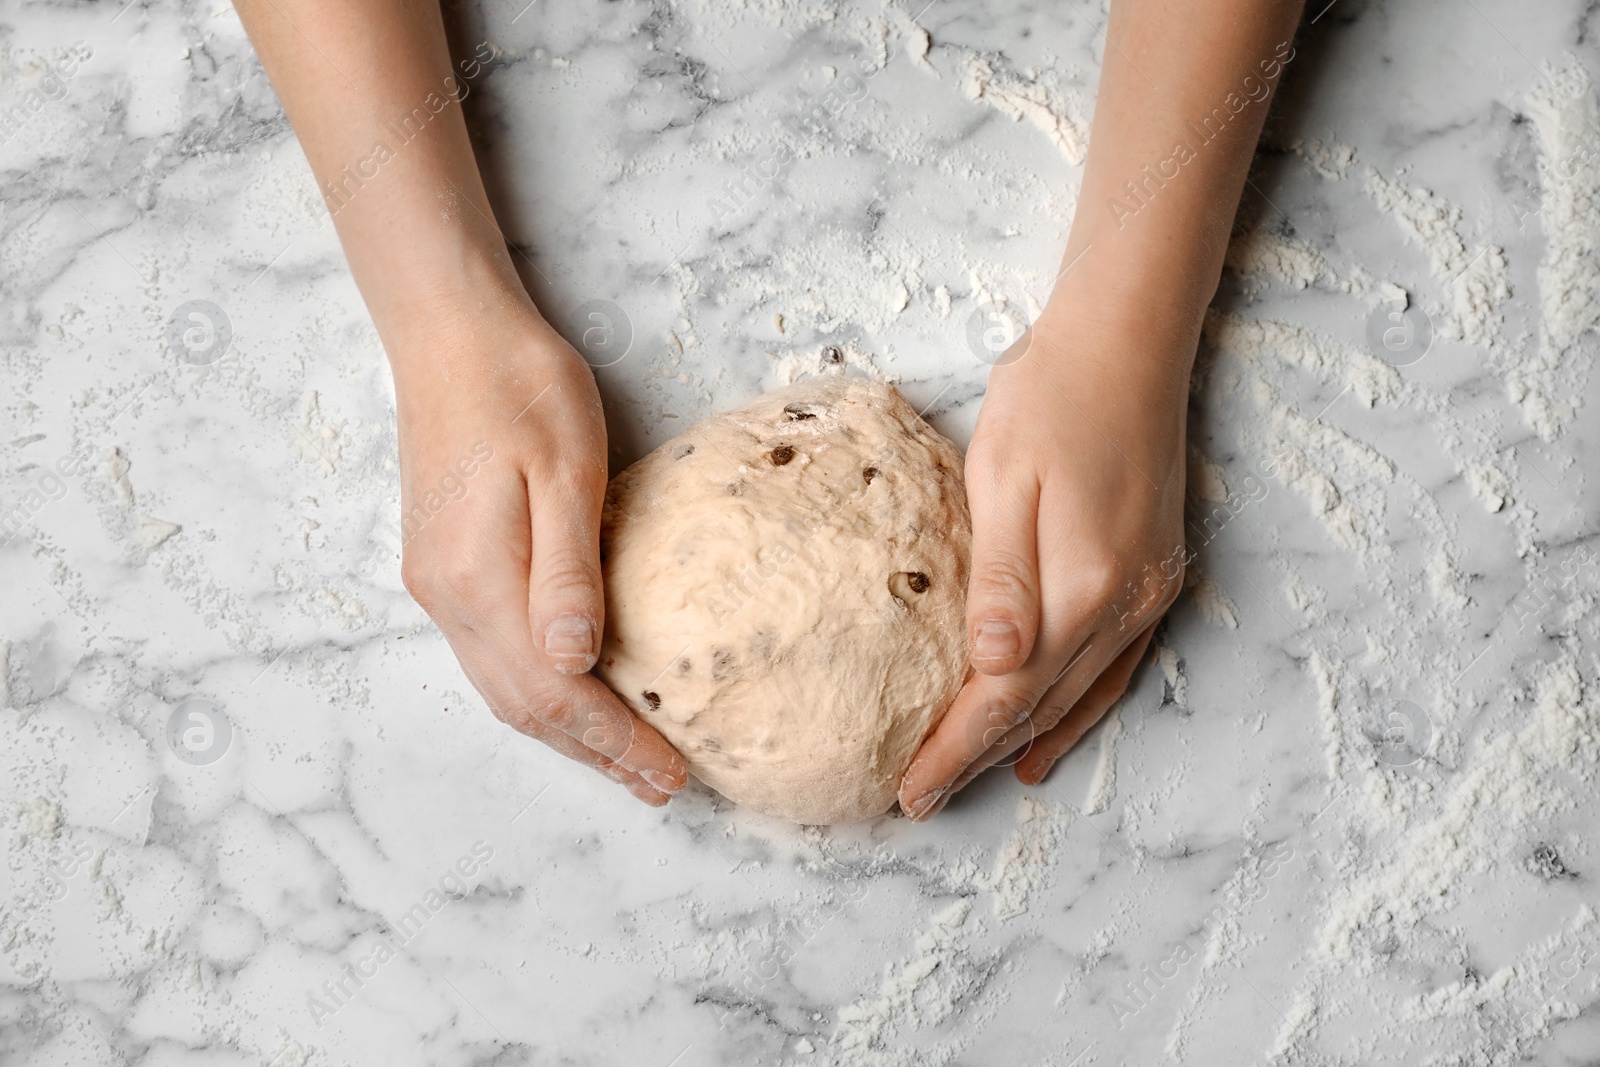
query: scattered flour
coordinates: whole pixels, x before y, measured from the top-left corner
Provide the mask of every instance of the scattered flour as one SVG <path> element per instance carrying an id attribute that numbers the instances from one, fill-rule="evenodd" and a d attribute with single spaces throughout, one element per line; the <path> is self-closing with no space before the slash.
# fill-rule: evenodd
<path id="1" fill-rule="evenodd" d="M 1335 783 L 1339 780 L 1343 764 L 1344 726 L 1340 713 L 1338 688 L 1331 664 L 1320 651 L 1312 650 L 1309 667 L 1317 693 L 1317 709 L 1324 736 L 1324 755 L 1329 776 Z"/>
<path id="2" fill-rule="evenodd" d="M 1058 803 L 1042 801 L 1026 794 L 1020 800 L 1017 815 L 1019 825 L 1000 847 L 988 884 L 994 894 L 994 913 L 1000 920 L 1008 920 L 1027 913 L 1032 896 L 1049 885 L 1057 863 L 1057 850 L 1064 840 L 1074 818 L 1070 809 Z"/>
<path id="3" fill-rule="evenodd" d="M 913 64 L 938 78 L 939 72 L 928 59 L 932 44 L 930 35 L 927 30 L 920 27 L 913 27 L 907 35 L 907 53 Z"/>
<path id="4" fill-rule="evenodd" d="M 1561 778 L 1593 779 L 1599 718 L 1569 656 L 1537 674 L 1530 711 L 1493 740 L 1465 752 L 1449 730 L 1436 739 L 1435 757 L 1457 766 L 1454 788 L 1439 789 L 1426 775 L 1400 774 L 1378 765 L 1357 731 L 1360 712 L 1371 702 L 1411 691 L 1436 717 L 1452 707 L 1479 706 L 1460 694 L 1452 672 L 1420 661 L 1413 650 L 1416 595 L 1432 596 L 1438 620 L 1459 619 L 1474 600 L 1452 541 L 1453 518 L 1428 489 L 1374 446 L 1312 414 L 1346 395 L 1369 407 L 1394 406 L 1428 419 L 1467 489 L 1489 514 L 1504 514 L 1520 544 L 1529 544 L 1533 518 L 1517 504 L 1517 457 L 1475 405 L 1458 405 L 1363 351 L 1299 326 L 1211 312 L 1204 337 L 1223 361 L 1206 372 L 1254 401 L 1266 424 L 1262 434 L 1242 433 L 1260 457 L 1275 457 L 1278 479 L 1309 503 L 1336 544 L 1363 560 L 1374 601 L 1386 606 L 1357 632 L 1329 612 L 1327 594 L 1290 568 L 1282 587 L 1289 605 L 1317 630 L 1304 666 L 1312 682 L 1332 805 L 1342 802 L 1349 835 L 1358 843 L 1382 835 L 1389 862 L 1350 844 L 1327 855 L 1338 875 L 1330 902 L 1319 909 L 1322 931 L 1312 976 L 1296 991 L 1267 1055 L 1276 1062 L 1305 1063 L 1322 1019 L 1352 1010 L 1341 969 L 1378 970 L 1396 946 L 1416 945 L 1419 925 L 1447 907 L 1462 877 L 1524 863 L 1524 840 L 1545 817 L 1570 809 L 1577 794 Z M 1496 359 L 1502 308 L 1510 295 L 1503 253 L 1461 238 L 1460 212 L 1426 190 L 1409 189 L 1368 171 L 1368 193 L 1425 252 L 1447 298 L 1440 333 L 1489 346 L 1492 365 L 1514 383 L 1508 358 Z M 1462 1052 L 1438 1053 L 1429 1063 L 1478 1066 L 1513 1062 L 1573 1009 L 1559 995 L 1540 995 L 1498 1039 Z M 1247 231 L 1229 264 L 1244 280 L 1270 278 L 1291 288 L 1324 284 L 1310 258 L 1284 253 Z M 1505 1014 L 1506 982 L 1526 968 L 1513 968 L 1491 980 L 1469 979 L 1456 992 L 1475 1009 L 1444 1008 L 1444 1000 L 1417 1009 L 1417 1019 L 1456 1013 L 1472 1024 L 1485 1012 Z M 1299 410 L 1285 400 L 1291 369 L 1325 382 L 1320 399 Z M 1354 155 L 1304 152 L 1330 181 L 1344 177 Z M 1390 528 L 1390 494 L 1409 498 L 1404 513 L 1421 536 L 1419 542 Z M 1518 355 L 1544 386 L 1576 395 L 1583 379 L 1555 386 L 1554 372 Z M 1402 288 L 1372 284 L 1365 291 L 1384 301 L 1411 299 Z M 1191 1014 L 1184 1010 L 1168 1048 L 1181 1048 Z M 1566 83 L 1562 108 L 1590 104 Z M 1582 207 L 1585 218 L 1571 233 L 1597 221 L 1597 206 Z M 1537 430 L 1539 423 L 1514 387 L 1510 392 Z M 1582 293 L 1582 265 L 1566 287 Z M 1457 665 L 1468 667 L 1474 650 L 1466 650 Z M 1567 630 L 1580 621 L 1568 612 Z"/>
<path id="5" fill-rule="evenodd" d="M 1553 980 L 1568 970 L 1582 971 L 1572 964 L 1589 957 L 1595 937 L 1596 914 L 1588 905 L 1582 905 L 1567 930 L 1528 946 L 1516 959 L 1486 975 L 1472 974 L 1398 1003 L 1398 1020 L 1407 1027 L 1436 1029 L 1449 1022 L 1467 1039 L 1447 1043 L 1426 1061 L 1428 1067 L 1501 1067 L 1532 1060 L 1540 1041 L 1548 1036 L 1554 1023 L 1578 1017 L 1580 1006 L 1563 995 L 1571 991 L 1568 981 Z"/>
<path id="6" fill-rule="evenodd" d="M 1335 342 L 1304 327 L 1276 321 L 1248 319 L 1211 309 L 1206 316 L 1202 334 L 1207 343 L 1261 372 L 1276 364 L 1286 364 L 1333 382 L 1341 379 L 1366 408 L 1380 403 L 1395 404 L 1410 400 L 1415 392 L 1396 368 L 1380 360 L 1366 350 Z"/>
<path id="7" fill-rule="evenodd" d="M 1116 794 L 1117 766 L 1117 747 L 1125 726 L 1122 721 L 1122 704 L 1120 700 L 1108 713 L 1098 728 L 1099 740 L 1098 758 L 1088 790 L 1084 810 L 1084 814 L 1098 814 L 1106 811 Z"/>
<path id="8" fill-rule="evenodd" d="M 103 461 L 104 478 L 107 486 L 119 504 L 130 507 L 134 504 L 134 493 L 128 476 L 131 469 L 131 463 L 120 449 L 110 449 L 104 454 Z"/>
<path id="9" fill-rule="evenodd" d="M 1589 75 L 1574 57 L 1562 66 L 1548 65 L 1545 77 L 1528 97 L 1527 109 L 1535 128 L 1539 152 L 1540 210 L 1547 245 L 1538 268 L 1541 332 L 1536 353 L 1524 353 L 1507 367 L 1509 392 L 1531 427 L 1546 441 L 1555 440 L 1575 416 L 1593 357 L 1593 345 L 1580 345 L 1578 340 L 1600 320 L 1600 133 L 1600 107 Z"/>
<path id="10" fill-rule="evenodd" d="M 1191 444 L 1189 449 L 1188 488 L 1201 500 L 1213 503 L 1227 503 L 1231 496 L 1222 469 Z"/>
<path id="11" fill-rule="evenodd" d="M 52 840 L 56 838 L 64 824 L 63 813 L 59 803 L 51 798 L 40 795 L 19 806 L 18 815 L 18 824 L 23 838 L 36 838 L 46 840 Z"/>
<path id="12" fill-rule="evenodd" d="M 1190 1030 L 1201 1020 L 1207 1005 L 1226 995 L 1232 984 L 1226 976 L 1243 968 L 1246 950 L 1266 939 L 1260 933 L 1247 933 L 1241 916 L 1267 892 L 1267 883 L 1281 871 L 1285 863 L 1295 861 L 1292 848 L 1285 854 L 1280 845 L 1272 847 L 1271 860 L 1260 847 L 1252 846 L 1215 895 L 1213 904 L 1201 917 L 1201 929 L 1188 939 L 1187 944 L 1199 942 L 1198 963 L 1189 991 L 1170 1028 L 1164 1048 L 1165 1062 L 1186 1062 Z M 1254 832 L 1248 818 L 1245 832 L 1246 840 L 1254 840 Z"/>
<path id="13" fill-rule="evenodd" d="M 1310 621 L 1318 621 L 1325 615 L 1322 606 L 1326 599 L 1326 592 L 1312 584 L 1297 572 L 1290 572 L 1285 578 L 1283 588 L 1284 595 L 1291 607 Z"/>
<path id="14" fill-rule="evenodd" d="M 1511 491 L 1509 478 L 1502 468 L 1484 463 L 1468 465 L 1464 473 L 1467 484 L 1474 496 L 1492 513 L 1499 512 L 1505 507 Z"/>
<path id="15" fill-rule="evenodd" d="M 1155 662 L 1162 672 L 1170 702 L 1180 708 L 1186 708 L 1188 704 L 1188 680 L 1182 669 L 1182 662 L 1176 650 L 1166 645 L 1157 643 L 1156 647 Z"/>
<path id="16" fill-rule="evenodd" d="M 1445 547 L 1441 545 L 1436 547 L 1428 559 L 1426 574 L 1429 588 L 1437 602 L 1448 611 L 1459 614 L 1469 607 L 1472 599 L 1466 594 L 1463 579 L 1454 561 Z"/>
<path id="17" fill-rule="evenodd" d="M 1042 131 L 1074 166 L 1082 164 L 1086 156 L 1087 138 L 1082 120 L 1073 117 L 1077 109 L 1069 105 L 1063 94 L 1046 80 L 1049 75 L 1028 77 L 1004 70 L 997 70 L 991 57 L 975 54 L 969 56 L 963 89 L 969 99 L 984 102 L 1014 121 L 1026 119 Z"/>
<path id="18" fill-rule="evenodd" d="M 1318 951 L 1327 961 L 1354 962 L 1368 971 L 1376 968 L 1380 956 L 1371 949 L 1388 933 L 1403 934 L 1449 904 L 1452 889 L 1469 874 L 1487 871 L 1505 859 L 1509 835 L 1572 805 L 1572 788 L 1559 783 L 1557 771 L 1586 784 L 1593 782 L 1600 753 L 1600 698 L 1586 693 L 1572 656 L 1566 654 L 1543 669 L 1535 684 L 1526 726 L 1506 731 L 1487 741 L 1446 799 L 1438 816 L 1396 841 L 1396 859 L 1356 878 L 1334 891 L 1318 941 Z"/>
<path id="19" fill-rule="evenodd" d="M 1309 989 L 1299 989 L 1283 1018 L 1282 1025 L 1271 1048 L 1267 1054 L 1269 1061 L 1282 1062 L 1291 1058 L 1299 1049 L 1303 1039 L 1313 1032 L 1318 1013 L 1318 1000 Z"/>
<path id="20" fill-rule="evenodd" d="M 1403 287 L 1393 282 L 1385 281 L 1379 284 L 1374 291 L 1374 306 L 1381 304 L 1399 304 L 1402 311 L 1409 309 L 1413 304 L 1410 293 Z"/>
<path id="21" fill-rule="evenodd" d="M 999 966 L 998 958 L 975 958 L 968 945 L 977 925 L 967 923 L 973 906 L 971 899 L 960 899 L 932 915 L 928 932 L 918 939 L 910 956 L 886 966 L 877 993 L 860 999 L 840 1011 L 838 1025 L 828 1048 L 828 1061 L 841 1067 L 942 1067 L 953 1062 L 959 1050 L 947 1044 L 934 1048 L 914 1047 L 904 1040 L 911 1031 L 936 1027 L 978 997 Z"/>
<path id="22" fill-rule="evenodd" d="M 331 423 L 322 415 L 318 390 L 308 390 L 302 395 L 298 423 L 293 425 L 293 443 L 295 451 L 301 458 L 318 465 L 329 475 L 338 473 L 343 451 L 343 423 Z"/>
<path id="23" fill-rule="evenodd" d="M 1343 180 L 1355 159 L 1355 148 L 1347 145 L 1328 145 L 1316 139 L 1295 139 L 1290 142 L 1289 148 L 1307 161 L 1319 175 L 1329 180 Z"/>
<path id="24" fill-rule="evenodd" d="M 1247 293 L 1259 290 L 1268 276 L 1296 290 L 1304 290 L 1313 285 L 1321 285 L 1335 291 L 1346 292 L 1357 291 L 1353 282 L 1342 278 L 1319 252 L 1303 239 L 1281 232 L 1281 224 L 1263 219 L 1243 234 L 1233 238 L 1226 253 L 1225 266 L 1241 278 Z"/>
<path id="25" fill-rule="evenodd" d="M 1445 322 L 1435 324 L 1441 335 L 1485 346 L 1496 340 L 1502 315 L 1501 306 L 1510 296 L 1507 262 L 1502 248 L 1488 243 L 1471 252 L 1460 232 L 1461 210 L 1426 188 L 1406 186 L 1384 177 L 1375 167 L 1366 168 L 1366 191 L 1379 206 L 1393 217 L 1409 241 L 1429 255 L 1433 273 L 1445 288 L 1447 297 Z"/>
<path id="26" fill-rule="evenodd" d="M 1385 518 L 1387 504 L 1384 487 L 1395 479 L 1395 465 L 1375 449 L 1323 421 L 1309 419 L 1293 410 L 1266 381 L 1258 381 L 1252 395 L 1277 442 L 1278 478 L 1307 501 L 1335 542 L 1356 552 L 1367 563 L 1381 562 L 1391 556 L 1393 551 Z"/>
<path id="27" fill-rule="evenodd" d="M 823 346 L 815 349 L 790 351 L 783 355 L 769 354 L 773 360 L 772 375 L 778 388 L 805 379 L 847 373 L 847 368 L 861 375 L 878 380 L 887 380 L 887 376 L 875 366 L 870 356 L 851 344 L 840 346 Z"/>
<path id="28" fill-rule="evenodd" d="M 1227 629 L 1238 629 L 1238 609 L 1234 601 L 1225 594 L 1214 578 L 1191 569 L 1190 574 L 1199 574 L 1190 587 L 1193 601 L 1208 622 Z"/>
<path id="29" fill-rule="evenodd" d="M 134 540 L 147 551 L 152 551 L 183 529 L 180 525 L 168 522 L 149 516 L 142 516 L 131 532 Z"/>

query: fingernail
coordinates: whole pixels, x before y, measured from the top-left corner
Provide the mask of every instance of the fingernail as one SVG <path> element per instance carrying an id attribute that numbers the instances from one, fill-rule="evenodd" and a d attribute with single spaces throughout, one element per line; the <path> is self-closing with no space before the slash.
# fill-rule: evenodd
<path id="1" fill-rule="evenodd" d="M 670 775 L 665 772 L 654 770 L 644 770 L 639 772 L 644 779 L 657 789 L 668 794 L 675 793 L 680 787 Z"/>
<path id="2" fill-rule="evenodd" d="M 971 657 L 974 661 L 1005 662 L 1014 658 L 1020 649 L 1021 633 L 1015 623 L 1005 619 L 988 619 L 979 624 L 975 632 Z"/>
<path id="3" fill-rule="evenodd" d="M 594 664 L 596 658 L 595 645 L 595 627 L 592 620 L 577 614 L 569 614 L 556 617 L 550 622 L 545 633 L 544 648 L 546 653 L 557 660 L 556 669 L 564 673 L 575 674 L 587 672 Z"/>
<path id="4" fill-rule="evenodd" d="M 951 787 L 947 786 L 931 791 L 912 803 L 906 811 L 907 816 L 915 821 L 923 817 L 948 791 Z"/>

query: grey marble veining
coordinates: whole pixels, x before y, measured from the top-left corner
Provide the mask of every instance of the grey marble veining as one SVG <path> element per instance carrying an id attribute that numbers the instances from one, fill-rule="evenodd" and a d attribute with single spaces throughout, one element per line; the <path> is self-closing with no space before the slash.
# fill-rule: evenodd
<path id="1" fill-rule="evenodd" d="M 778 826 L 694 789 L 657 812 L 495 723 L 399 580 L 393 396 L 382 354 L 294 138 L 227 4 L 136 3 L 13 4 L 0 18 L 0 105 L 20 117 L 0 147 L 1 512 L 16 528 L 0 548 L 0 816 L 7 844 L 0 909 L 0 1059 L 9 1064 L 698 1064 L 1593 1063 L 1598 1047 L 1592 750 L 1550 755 L 1552 801 L 1525 807 L 1490 771 L 1544 751 L 1532 735 L 1506 748 L 1567 668 L 1578 681 L 1573 715 L 1595 717 L 1595 567 L 1564 564 L 1594 550 L 1595 394 L 1558 439 L 1541 440 L 1508 396 L 1505 368 L 1536 344 L 1545 225 L 1528 100 L 1549 61 L 1599 70 L 1595 13 L 1584 5 L 1314 3 L 1239 215 L 1312 253 L 1309 280 L 1237 267 L 1224 275 L 1218 312 L 1315 332 L 1331 355 L 1320 365 L 1202 346 L 1190 438 L 1230 488 L 1227 502 L 1194 501 L 1198 587 L 1179 603 L 1118 713 L 1035 789 L 987 774 L 925 827 L 894 818 L 833 830 Z M 535 298 L 565 330 L 586 300 L 620 306 L 635 338 L 626 359 L 599 370 L 618 467 L 710 411 L 737 405 L 836 347 L 854 371 L 888 374 L 958 444 L 969 439 L 987 370 L 967 346 L 967 322 L 980 300 L 1042 301 L 1070 222 L 1080 169 L 1041 127 L 969 89 L 976 63 L 1002 88 L 1035 88 L 1086 132 L 1106 17 L 1101 5 L 937 1 L 921 9 L 762 0 L 566 5 L 512 0 L 451 8 L 455 54 L 490 53 L 465 105 L 497 210 Z M 1364 168 L 1449 201 L 1467 249 L 1502 248 L 1511 293 L 1493 346 L 1446 338 L 1397 377 L 1373 377 L 1362 342 L 1381 282 L 1396 283 L 1447 326 L 1450 282 L 1369 190 Z M 1286 477 L 1247 480 L 1284 440 L 1323 440 L 1337 507 Z M 214 763 L 179 760 L 168 725 L 188 700 L 222 711 L 232 736 Z M 170 343 L 170 322 L 192 300 L 227 319 L 225 354 L 196 365 Z M 1404 699 L 1422 752 L 1396 759 L 1375 713 Z M 1507 503 L 1490 511 L 1466 472 L 1487 463 L 1508 471 Z M 858 82 L 819 130 L 803 118 L 853 73 Z M 761 184 L 749 172 L 787 145 L 792 158 Z M 1316 145 L 1355 149 L 1345 168 L 1316 156 Z M 1566 358 L 1593 361 L 1592 329 Z"/>

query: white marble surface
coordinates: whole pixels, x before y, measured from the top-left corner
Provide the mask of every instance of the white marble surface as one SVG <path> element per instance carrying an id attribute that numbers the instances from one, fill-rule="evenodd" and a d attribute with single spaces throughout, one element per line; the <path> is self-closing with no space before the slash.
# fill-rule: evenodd
<path id="1" fill-rule="evenodd" d="M 1120 707 L 1121 736 L 1094 734 L 1038 789 L 990 774 L 925 827 L 892 818 L 833 832 L 777 826 L 693 791 L 656 812 L 494 722 L 398 579 L 392 394 L 382 356 L 291 133 L 227 4 L 10 4 L 0 14 L 0 101 L 28 113 L 1 148 L 0 507 L 21 524 L 0 550 L 0 816 L 6 843 L 0 934 L 0 1060 L 7 1064 L 709 1064 L 1588 1063 L 1600 1055 L 1594 828 L 1596 507 L 1585 480 L 1597 453 L 1592 328 L 1560 354 L 1550 391 L 1588 404 L 1550 441 L 1535 434 L 1508 384 L 1541 337 L 1541 260 L 1554 237 L 1527 103 L 1548 60 L 1600 69 L 1590 4 L 1337 2 L 1304 33 L 1240 218 L 1297 235 L 1294 256 L 1236 258 L 1217 307 L 1246 321 L 1285 324 L 1253 355 L 1247 326 L 1221 327 L 1201 353 L 1191 437 L 1235 497 L 1160 639 L 1171 674 L 1147 666 Z M 627 358 L 599 372 L 620 464 L 704 414 L 742 402 L 834 344 L 859 373 L 887 373 L 960 444 L 970 435 L 986 372 L 964 340 L 978 298 L 1040 299 L 1075 202 L 1071 138 L 1004 112 L 1019 91 L 1086 123 L 1105 21 L 1099 5 L 936 0 L 924 10 L 769 0 L 583 5 L 493 0 L 453 13 L 456 51 L 496 50 L 467 103 L 497 204 L 541 304 L 558 320 L 593 298 L 625 308 L 635 337 Z M 1498 328 L 1477 340 L 1451 316 L 1451 259 L 1431 256 L 1373 193 L 1366 167 L 1460 208 L 1432 238 L 1506 265 Z M 1405 287 L 1443 335 L 1423 360 L 1395 373 L 1365 354 L 1362 331 L 1384 281 Z M 782 122 L 826 89 L 869 72 L 780 178 L 739 206 L 715 203 L 723 186 L 785 142 Z M 168 718 L 192 698 L 221 707 L 234 732 L 220 759 L 192 766 L 167 743 Z M 191 299 L 223 309 L 232 343 L 215 364 L 193 366 L 167 347 L 168 320 Z M 1376 745 L 1371 721 L 1401 699 L 1416 705 L 1421 754 Z M 1316 461 L 1296 477 L 1251 478 L 1285 444 Z M 39 65 L 82 40 L 93 54 L 57 83 Z M 1341 174 L 1310 142 L 1355 150 Z M 988 94 L 971 92 L 973 62 L 989 64 Z"/>

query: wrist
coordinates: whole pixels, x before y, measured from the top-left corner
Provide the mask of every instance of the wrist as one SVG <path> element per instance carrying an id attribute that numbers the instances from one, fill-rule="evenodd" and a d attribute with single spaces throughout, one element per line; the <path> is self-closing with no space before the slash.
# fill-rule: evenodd
<path id="1" fill-rule="evenodd" d="M 1145 392 L 1156 391 L 1178 396 L 1186 394 L 1196 352 L 1205 305 L 1197 307 L 1168 295 L 1157 295 L 1161 282 L 1136 283 L 1113 276 L 1085 283 L 1058 286 L 1032 328 L 1043 367 L 1053 373 L 1093 377 L 1108 384 L 1126 384 Z"/>
<path id="2" fill-rule="evenodd" d="M 397 381 L 420 375 L 432 376 L 442 364 L 458 363 L 465 359 L 498 360 L 521 338 L 549 329 L 506 258 L 487 255 L 458 257 L 447 271 L 428 276 L 397 279 L 386 287 L 380 300 L 368 302 Z"/>
<path id="3" fill-rule="evenodd" d="M 442 346 L 459 349 L 477 332 L 499 333 L 529 321 L 542 321 L 520 279 L 500 230 L 473 187 L 463 193 L 460 181 L 430 177 L 376 188 L 365 199 L 358 197 L 333 217 L 355 279 L 397 374 L 419 353 Z"/>
<path id="4" fill-rule="evenodd" d="M 1221 259 L 1203 247 L 1193 230 L 1182 227 L 1136 233 L 1117 233 L 1109 227 L 1078 221 L 1070 235 L 1060 271 L 1046 304 L 1068 306 L 1079 312 L 1089 307 L 1103 307 L 1108 317 L 1135 322 L 1156 319 L 1170 328 L 1187 322 L 1197 329 L 1220 279 Z"/>

